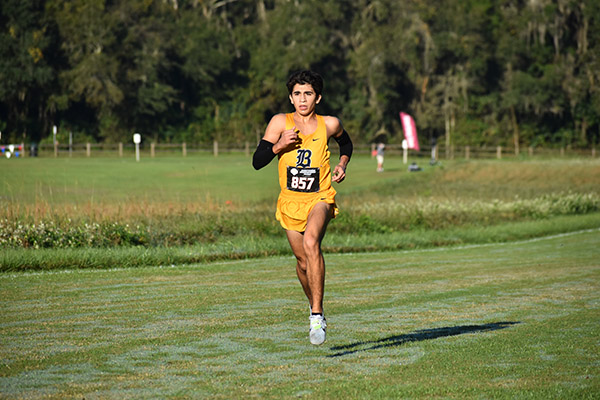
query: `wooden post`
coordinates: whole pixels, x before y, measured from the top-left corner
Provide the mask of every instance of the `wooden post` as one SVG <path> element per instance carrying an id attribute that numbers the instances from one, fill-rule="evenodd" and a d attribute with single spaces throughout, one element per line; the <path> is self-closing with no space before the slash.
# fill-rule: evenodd
<path id="1" fill-rule="evenodd" d="M 124 143 L 120 142 L 119 141 L 118 150 L 119 157 L 123 157 L 123 144 Z"/>
<path id="2" fill-rule="evenodd" d="M 470 159 L 470 146 L 465 146 L 465 159 L 468 160 Z"/>
<path id="3" fill-rule="evenodd" d="M 182 153 L 183 157 L 186 157 L 187 155 L 187 151 L 186 142 L 183 142 L 182 145 Z"/>
<path id="4" fill-rule="evenodd" d="M 592 158 L 595 158 L 596 156 L 596 149 L 594 145 L 592 148 Z"/>
<path id="5" fill-rule="evenodd" d="M 502 157 L 502 148 L 501 146 L 497 146 L 496 153 L 496 157 L 497 159 L 501 159 Z"/>
<path id="6" fill-rule="evenodd" d="M 250 146 L 248 141 L 246 141 L 245 144 L 245 153 L 246 157 L 249 157 L 250 155 Z"/>
<path id="7" fill-rule="evenodd" d="M 86 143 L 86 155 L 88 158 L 91 157 L 91 143 L 87 142 L 89 143 Z"/>
<path id="8" fill-rule="evenodd" d="M 565 154 L 565 149 L 566 148 L 562 147 L 560 149 L 560 155 L 562 158 Z"/>
<path id="9" fill-rule="evenodd" d="M 217 157 L 219 152 L 218 140 L 217 142 L 216 139 L 213 143 L 213 153 L 215 157 Z"/>
<path id="10" fill-rule="evenodd" d="M 533 157 L 534 151 L 533 147 L 531 146 L 529 146 L 528 150 L 530 158 L 531 157 Z"/>
<path id="11" fill-rule="evenodd" d="M 151 144 L 151 158 L 154 158 L 155 156 L 155 144 L 153 141 Z"/>

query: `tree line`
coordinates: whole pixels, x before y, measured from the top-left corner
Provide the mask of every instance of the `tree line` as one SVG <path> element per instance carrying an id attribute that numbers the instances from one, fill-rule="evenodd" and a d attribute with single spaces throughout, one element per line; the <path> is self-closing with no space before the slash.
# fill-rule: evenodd
<path id="1" fill-rule="evenodd" d="M 242 142 L 259 138 L 273 113 L 291 111 L 284 82 L 292 71 L 311 68 L 323 75 L 326 84 L 318 113 L 338 115 L 357 143 L 385 140 L 397 143 L 401 138 L 400 110 L 414 116 L 421 141 L 443 140 L 452 145 L 559 146 L 590 147 L 600 140 L 600 3 L 596 0 L 71 0 L 3 0 L 0 5 L 0 125 L 3 142 L 42 142 L 52 140 L 52 127 L 57 125 L 59 139 L 64 143 L 69 132 L 79 142 L 130 142 L 135 131 L 158 142 Z"/>

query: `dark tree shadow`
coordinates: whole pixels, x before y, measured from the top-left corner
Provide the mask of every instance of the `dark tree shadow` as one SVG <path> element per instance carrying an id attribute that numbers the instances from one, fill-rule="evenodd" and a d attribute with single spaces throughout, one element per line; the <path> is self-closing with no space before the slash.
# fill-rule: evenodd
<path id="1" fill-rule="evenodd" d="M 411 342 L 416 342 L 470 333 L 475 333 L 499 330 L 507 328 L 521 322 L 497 322 L 480 325 L 468 325 L 419 330 L 412 333 L 391 336 L 373 341 L 361 341 L 345 345 L 331 347 L 330 350 L 337 352 L 327 357 L 339 357 L 365 351 L 398 346 Z"/>

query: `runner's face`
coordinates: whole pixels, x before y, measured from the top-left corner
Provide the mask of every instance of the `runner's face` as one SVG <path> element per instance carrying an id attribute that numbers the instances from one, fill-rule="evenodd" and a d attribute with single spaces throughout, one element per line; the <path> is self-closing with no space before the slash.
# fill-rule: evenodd
<path id="1" fill-rule="evenodd" d="M 318 97 L 310 84 L 296 84 L 293 89 L 289 97 L 296 110 L 297 113 L 301 115 L 310 115 L 314 110 L 316 106 L 319 102 L 321 98 L 320 94 Z"/>

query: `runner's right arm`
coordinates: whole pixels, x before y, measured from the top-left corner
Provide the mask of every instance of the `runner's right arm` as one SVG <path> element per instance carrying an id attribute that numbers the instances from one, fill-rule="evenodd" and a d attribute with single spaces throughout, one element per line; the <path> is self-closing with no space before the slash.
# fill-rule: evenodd
<path id="1" fill-rule="evenodd" d="M 298 136 L 296 128 L 285 130 L 285 114 L 277 114 L 272 118 L 267 127 L 265 133 L 258 146 L 253 156 L 253 167 L 257 170 L 262 168 L 270 163 L 275 156 L 290 146 L 295 146 L 298 140 Z"/>

